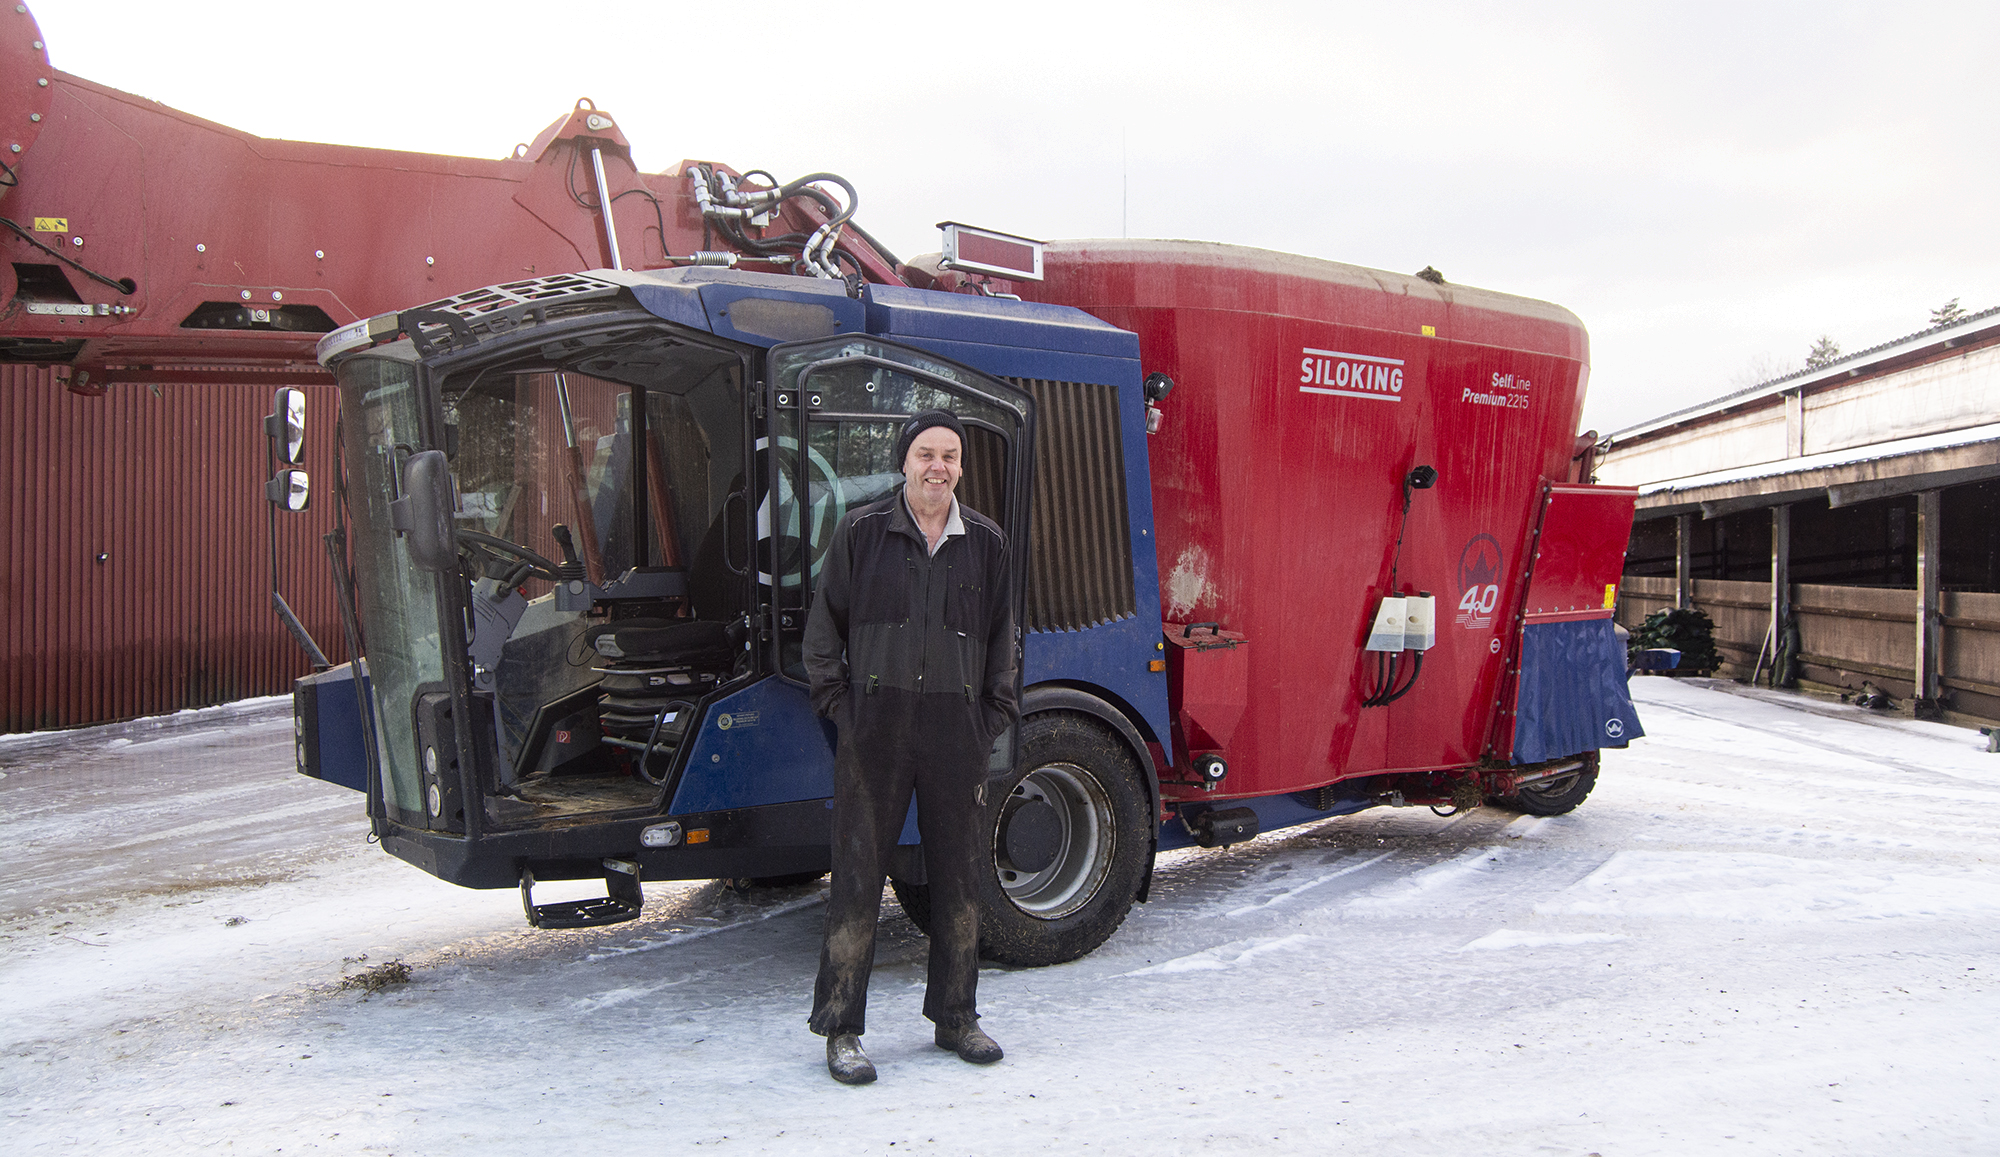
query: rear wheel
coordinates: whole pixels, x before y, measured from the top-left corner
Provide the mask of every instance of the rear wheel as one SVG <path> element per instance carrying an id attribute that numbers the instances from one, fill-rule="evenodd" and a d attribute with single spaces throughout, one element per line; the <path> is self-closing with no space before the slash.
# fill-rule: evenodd
<path id="1" fill-rule="evenodd" d="M 980 873 L 976 885 L 981 911 L 981 954 L 991 960 L 1020 966 L 1042 966 L 1078 959 L 1102 944 L 1121 925 L 1133 902 L 1151 852 L 1146 791 L 1137 762 L 1118 736 L 1087 716 L 1072 712 L 1043 712 L 1023 721 L 1020 738 L 1021 761 L 1014 777 L 993 782 L 985 809 L 991 871 Z M 892 880 L 897 898 L 918 928 L 929 930 L 928 888 Z"/>
<path id="2" fill-rule="evenodd" d="M 1495 798 L 1492 802 L 1499 806 L 1538 816 L 1550 816 L 1568 813 L 1581 804 L 1594 788 L 1599 768 L 1599 752 L 1593 751 L 1581 757 L 1583 765 L 1575 771 L 1522 785 L 1516 795 Z"/>

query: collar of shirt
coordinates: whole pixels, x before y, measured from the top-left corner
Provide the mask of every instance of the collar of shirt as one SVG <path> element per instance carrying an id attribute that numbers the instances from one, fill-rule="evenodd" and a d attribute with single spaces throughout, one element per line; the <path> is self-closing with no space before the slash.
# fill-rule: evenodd
<path id="1" fill-rule="evenodd" d="M 902 494 L 905 511 L 918 535 L 925 539 L 928 552 L 932 557 L 951 537 L 962 536 L 965 532 L 958 500 L 953 496 L 943 533 L 934 545 L 929 543 L 928 538 L 908 502 L 907 489 Z"/>

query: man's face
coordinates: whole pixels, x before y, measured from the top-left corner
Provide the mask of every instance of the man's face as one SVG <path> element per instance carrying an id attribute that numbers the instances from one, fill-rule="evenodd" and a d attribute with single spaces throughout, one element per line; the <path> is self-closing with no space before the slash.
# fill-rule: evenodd
<path id="1" fill-rule="evenodd" d="M 931 426 L 920 432 L 909 448 L 902 468 L 910 494 L 929 504 L 948 500 L 962 475 L 961 444 L 957 434 L 944 426 Z"/>

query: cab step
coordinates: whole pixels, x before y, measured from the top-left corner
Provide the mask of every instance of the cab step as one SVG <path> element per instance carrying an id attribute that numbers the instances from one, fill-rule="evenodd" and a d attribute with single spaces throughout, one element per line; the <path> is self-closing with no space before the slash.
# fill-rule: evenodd
<path id="1" fill-rule="evenodd" d="M 601 926 L 632 920 L 640 914 L 643 904 L 643 895 L 636 862 L 606 859 L 603 863 L 607 896 L 537 905 L 533 902 L 532 891 L 535 880 L 532 868 L 523 868 L 520 886 L 524 910 L 530 926 L 543 929 L 568 929 Z"/>

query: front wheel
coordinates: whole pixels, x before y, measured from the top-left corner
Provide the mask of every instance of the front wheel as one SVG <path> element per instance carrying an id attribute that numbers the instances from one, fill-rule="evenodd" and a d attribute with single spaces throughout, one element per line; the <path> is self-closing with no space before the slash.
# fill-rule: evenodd
<path id="1" fill-rule="evenodd" d="M 1018 966 L 1043 966 L 1075 960 L 1098 948 L 1120 925 L 1132 906 L 1152 850 L 1146 792 L 1138 763 L 1117 736 L 1087 716 L 1072 712 L 1042 712 L 1023 721 L 1020 736 L 1021 761 L 1014 777 L 994 782 L 984 811 L 991 871 L 980 873 L 976 886 L 981 912 L 981 954 L 990 960 Z M 892 881 L 897 898 L 918 928 L 929 930 L 928 888 Z"/>

